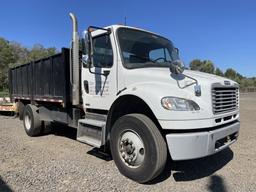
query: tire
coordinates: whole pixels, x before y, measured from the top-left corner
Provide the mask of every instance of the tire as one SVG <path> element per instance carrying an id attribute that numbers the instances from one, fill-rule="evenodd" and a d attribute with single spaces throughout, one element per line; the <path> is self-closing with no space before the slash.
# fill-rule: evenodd
<path id="1" fill-rule="evenodd" d="M 119 118 L 115 123 L 111 131 L 110 145 L 111 149 L 112 156 L 117 167 L 122 174 L 127 177 L 137 182 L 141 183 L 145 183 L 153 179 L 159 175 L 163 170 L 165 166 L 167 157 L 167 149 L 165 141 L 160 132 L 154 123 L 146 116 L 142 114 L 129 114 Z M 126 144 L 131 141 L 132 141 L 132 145 Z M 129 162 L 131 158 L 133 161 Z M 133 151 L 132 155 L 129 154 Z M 138 137 L 140 140 L 139 142 Z"/>
<path id="2" fill-rule="evenodd" d="M 39 136 L 42 132 L 43 130 L 42 125 L 42 121 L 40 121 L 39 115 L 37 111 L 38 108 L 36 106 L 29 104 L 25 106 L 23 117 L 23 122 L 24 128 L 27 134 L 28 135 L 32 137 L 37 136 Z"/>
<path id="3" fill-rule="evenodd" d="M 23 103 L 22 102 L 18 102 L 18 107 L 19 119 L 22 120 L 23 120 L 23 116 L 25 107 Z"/>

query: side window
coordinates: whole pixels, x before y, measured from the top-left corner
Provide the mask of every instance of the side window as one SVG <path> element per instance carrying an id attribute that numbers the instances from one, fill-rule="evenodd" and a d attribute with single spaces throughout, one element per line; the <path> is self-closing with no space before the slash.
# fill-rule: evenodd
<path id="1" fill-rule="evenodd" d="M 159 48 L 161 49 L 156 49 L 152 50 L 149 52 L 149 56 L 150 60 L 156 61 L 159 62 L 164 62 L 166 59 L 166 61 L 170 61 L 171 57 L 170 59 L 169 51 L 165 48 Z"/>
<path id="2" fill-rule="evenodd" d="M 93 38 L 93 59 L 93 63 L 95 67 L 111 67 L 113 64 L 113 52 L 110 40 L 109 35 L 104 35 L 97 37 Z"/>

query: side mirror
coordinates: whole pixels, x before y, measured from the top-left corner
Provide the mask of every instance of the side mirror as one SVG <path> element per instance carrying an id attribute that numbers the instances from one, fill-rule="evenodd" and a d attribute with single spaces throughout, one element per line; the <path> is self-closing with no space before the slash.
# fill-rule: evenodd
<path id="1" fill-rule="evenodd" d="M 98 30 L 96 29 L 102 30 L 105 32 L 101 34 L 107 33 L 105 34 L 109 34 L 111 33 L 111 29 L 107 29 L 99 27 L 91 26 L 89 26 L 86 34 L 85 35 L 87 38 L 87 44 L 86 44 L 88 48 L 87 50 L 88 50 L 87 54 L 87 58 L 85 58 L 87 61 L 88 66 L 90 74 L 91 73 L 97 75 L 102 75 L 106 77 L 107 78 L 108 74 L 109 76 L 110 71 L 104 71 L 104 73 L 101 73 L 95 72 L 91 70 L 91 66 L 93 65 L 93 41 L 92 34 L 91 34 L 95 29 Z"/>
<path id="2" fill-rule="evenodd" d="M 107 29 L 99 27 L 93 26 L 89 26 L 87 30 L 87 40 L 88 54 L 87 52 L 88 56 L 88 63 L 89 69 L 90 69 L 93 63 L 93 42 L 92 35 L 91 33 L 95 30 L 100 30 L 104 31 L 104 33 L 109 34 L 111 33 L 111 29 Z"/>
<path id="3" fill-rule="evenodd" d="M 84 68 L 88 68 L 89 66 L 88 59 L 88 55 L 86 54 L 82 54 L 82 63 Z"/>
<path id="4" fill-rule="evenodd" d="M 175 47 L 176 48 L 174 48 L 176 53 L 177 53 L 178 56 L 179 54 L 179 49 Z"/>
<path id="5" fill-rule="evenodd" d="M 87 55 L 88 53 L 88 60 L 87 58 L 88 63 L 88 67 L 91 68 L 93 60 L 92 57 L 93 59 L 93 42 L 91 32 L 93 32 L 89 29 L 91 28 L 88 28 L 87 35 L 88 35 L 87 38 L 87 44 L 88 50 Z"/>
<path id="6" fill-rule="evenodd" d="M 184 70 L 185 67 L 183 62 L 180 60 L 175 60 L 171 62 L 170 67 L 170 72 L 174 74 L 182 74 Z"/>
<path id="7" fill-rule="evenodd" d="M 85 41 L 88 41 L 84 38 L 81 38 L 79 41 L 79 52 L 80 50 L 83 55 L 84 55 L 88 54 L 86 53 L 87 51 L 87 44 L 86 46 L 87 42 Z"/>

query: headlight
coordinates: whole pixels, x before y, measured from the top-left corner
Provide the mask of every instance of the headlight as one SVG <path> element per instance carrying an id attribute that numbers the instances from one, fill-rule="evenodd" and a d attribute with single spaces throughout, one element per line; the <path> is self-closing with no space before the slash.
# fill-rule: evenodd
<path id="1" fill-rule="evenodd" d="M 181 111 L 190 111 L 199 110 L 200 108 L 197 103 L 194 102 L 194 101 L 181 98 L 173 97 L 164 97 L 163 99 L 162 97 L 161 103 L 164 108 L 168 110 Z"/>

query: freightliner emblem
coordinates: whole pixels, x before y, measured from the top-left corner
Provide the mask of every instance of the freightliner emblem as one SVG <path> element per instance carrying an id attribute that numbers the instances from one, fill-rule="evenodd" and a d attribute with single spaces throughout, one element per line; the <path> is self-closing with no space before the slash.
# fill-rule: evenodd
<path id="1" fill-rule="evenodd" d="M 225 86 L 226 85 L 230 85 L 231 84 L 230 81 L 224 81 Z"/>

